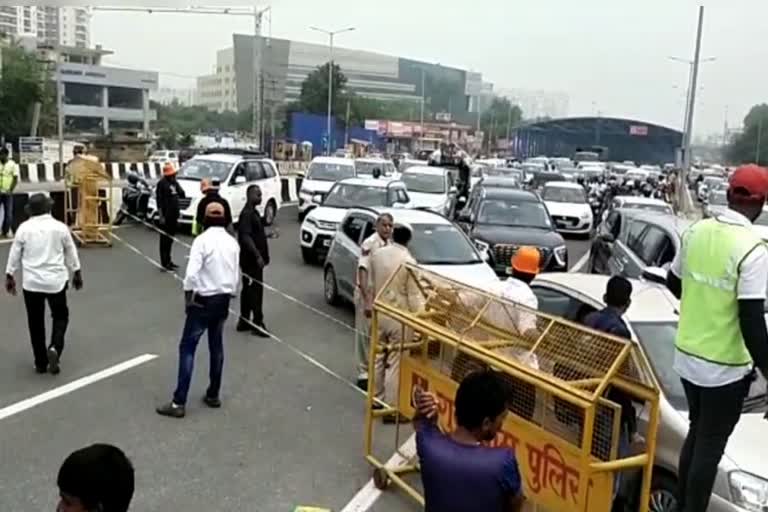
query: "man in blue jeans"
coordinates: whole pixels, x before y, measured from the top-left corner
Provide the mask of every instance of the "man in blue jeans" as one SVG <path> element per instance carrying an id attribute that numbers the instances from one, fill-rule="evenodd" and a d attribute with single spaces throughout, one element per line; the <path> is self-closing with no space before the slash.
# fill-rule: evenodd
<path id="1" fill-rule="evenodd" d="M 208 407 L 221 408 L 220 391 L 224 361 L 223 344 L 223 327 L 229 311 L 230 300 L 235 295 L 239 279 L 239 245 L 226 230 L 227 221 L 224 208 L 220 203 L 211 203 L 206 207 L 204 222 L 205 231 L 194 240 L 189 257 L 184 286 L 186 309 L 186 320 L 179 348 L 179 358 L 178 383 L 171 402 L 156 409 L 159 415 L 183 419 L 193 370 L 195 353 L 199 340 L 207 329 L 210 355 L 210 384 L 203 400 Z"/>

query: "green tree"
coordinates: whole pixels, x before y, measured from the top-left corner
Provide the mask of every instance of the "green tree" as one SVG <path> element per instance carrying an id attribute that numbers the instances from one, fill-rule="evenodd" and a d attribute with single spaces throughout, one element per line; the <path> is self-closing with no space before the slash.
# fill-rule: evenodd
<path id="1" fill-rule="evenodd" d="M 317 114 L 327 113 L 329 83 L 328 85 L 329 71 L 329 62 L 313 70 L 302 83 L 299 104 L 302 111 Z M 332 95 L 333 115 L 340 119 L 344 119 L 346 112 L 347 85 L 347 79 L 338 65 L 333 64 L 333 86 Z"/>
<path id="2" fill-rule="evenodd" d="M 491 103 L 483 112 L 481 116 L 481 129 L 485 135 L 485 141 L 486 147 L 493 146 L 499 138 L 506 138 L 508 125 L 512 129 L 521 123 L 522 119 L 522 111 L 519 106 L 512 104 L 507 98 L 501 97 L 494 97 Z"/>
<path id="3" fill-rule="evenodd" d="M 53 103 L 50 97 L 54 90 L 50 86 L 50 74 L 45 66 L 37 60 L 36 55 L 16 45 L 12 45 L 2 49 L 2 71 L 0 75 L 0 128 L 0 133 L 12 139 L 30 134 L 31 129 L 33 108 L 36 103 L 40 103 L 45 107 L 49 108 Z M 47 117 L 51 114 L 43 110 L 43 115 Z"/>
<path id="4" fill-rule="evenodd" d="M 768 104 L 761 104 L 753 106 L 745 117 L 743 131 L 740 135 L 734 138 L 726 151 L 726 155 L 729 160 L 735 163 L 756 163 L 760 165 L 768 165 Z"/>

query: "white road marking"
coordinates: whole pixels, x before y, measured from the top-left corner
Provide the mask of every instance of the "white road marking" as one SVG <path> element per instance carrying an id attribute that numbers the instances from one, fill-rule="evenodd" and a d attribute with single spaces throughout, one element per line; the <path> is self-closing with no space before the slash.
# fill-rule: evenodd
<path id="1" fill-rule="evenodd" d="M 373 479 L 370 479 L 347 504 L 340 512 L 367 512 L 374 504 L 383 492 L 375 486 Z M 400 451 L 409 458 L 404 458 L 400 453 L 396 453 L 384 464 L 389 468 L 393 468 L 407 464 L 410 458 L 414 457 L 416 453 L 415 439 L 415 435 L 412 434 L 409 438 L 400 448 Z"/>
<path id="2" fill-rule="evenodd" d="M 583 268 L 586 264 L 588 260 L 590 255 L 590 251 L 587 251 L 577 262 L 570 270 L 569 268 L 569 272 L 573 273 L 577 273 L 582 271 Z"/>
<path id="3" fill-rule="evenodd" d="M 156 354 L 144 354 L 113 366 L 106 369 L 71 382 L 48 391 L 0 409 L 0 420 L 10 417 L 52 400 L 68 394 L 99 381 L 103 380 L 148 362 L 158 357 Z"/>

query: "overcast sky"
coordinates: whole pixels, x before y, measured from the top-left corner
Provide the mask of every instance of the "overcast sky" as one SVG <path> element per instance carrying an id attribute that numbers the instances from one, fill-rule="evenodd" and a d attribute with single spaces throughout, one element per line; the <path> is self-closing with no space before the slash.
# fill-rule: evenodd
<path id="1" fill-rule="evenodd" d="M 626 0 L 477 0 L 473 2 L 436 0 L 272 0 L 272 36 L 324 44 L 327 38 L 307 28 L 312 25 L 333 29 L 354 26 L 358 30 L 338 37 L 337 45 L 444 64 L 482 72 L 498 88 L 525 88 L 567 92 L 570 98 L 570 115 L 628 116 L 680 128 L 682 122 L 689 65 L 668 60 L 668 55 L 692 59 L 699 1 L 691 0 L 646 0 L 637 3 Z M 757 102 L 768 102 L 768 45 L 765 40 L 768 0 L 708 0 L 706 6 L 702 56 L 718 59 L 702 65 L 695 131 L 699 134 L 722 132 L 727 109 L 730 126 L 740 125 L 748 109 Z M 194 86 L 193 76 L 208 73 L 214 65 L 216 50 L 232 45 L 232 33 L 253 33 L 252 17 L 116 13 L 96 12 L 92 21 L 93 41 L 116 52 L 109 62 L 159 71 L 163 86 Z M 267 21 L 264 34 L 271 29 Z"/>

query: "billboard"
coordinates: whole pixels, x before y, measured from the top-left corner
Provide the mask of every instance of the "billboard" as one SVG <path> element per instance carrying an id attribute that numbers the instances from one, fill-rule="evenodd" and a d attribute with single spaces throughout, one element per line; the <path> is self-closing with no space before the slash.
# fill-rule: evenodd
<path id="1" fill-rule="evenodd" d="M 633 136 L 648 136 L 648 126 L 642 125 L 630 125 L 629 130 L 629 134 Z"/>

